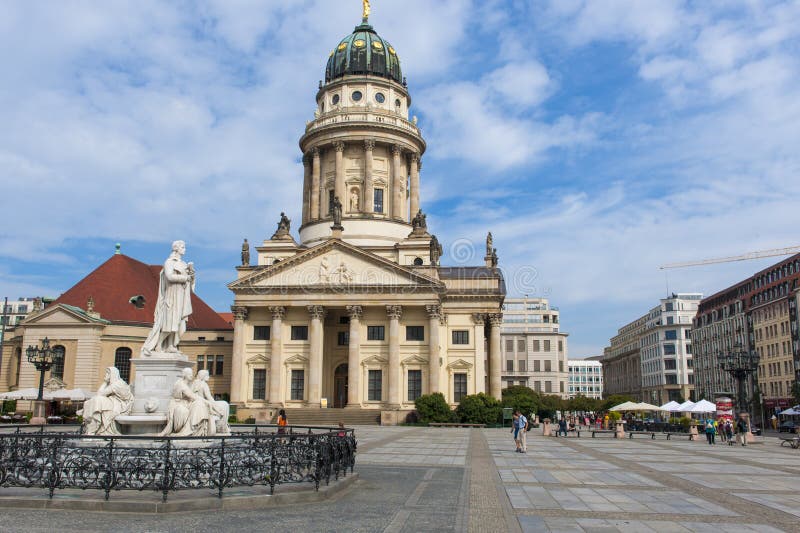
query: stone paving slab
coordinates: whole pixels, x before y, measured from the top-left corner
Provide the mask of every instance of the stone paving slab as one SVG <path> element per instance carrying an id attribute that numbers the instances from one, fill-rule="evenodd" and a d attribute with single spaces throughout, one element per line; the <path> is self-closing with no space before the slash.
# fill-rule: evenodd
<path id="1" fill-rule="evenodd" d="M 800 518 L 800 494 L 757 494 L 734 492 L 736 496 L 761 504 L 765 506 L 791 514 Z M 796 531 L 800 530 L 800 524 L 799 522 Z"/>

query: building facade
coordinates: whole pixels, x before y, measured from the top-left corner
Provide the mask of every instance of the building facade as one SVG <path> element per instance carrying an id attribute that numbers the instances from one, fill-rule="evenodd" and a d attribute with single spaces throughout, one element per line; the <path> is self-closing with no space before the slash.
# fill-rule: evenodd
<path id="1" fill-rule="evenodd" d="M 25 358 L 25 349 L 29 346 L 39 346 L 46 336 L 57 353 L 56 362 L 45 376 L 46 386 L 53 390 L 63 388 L 96 391 L 103 380 L 106 367 L 116 366 L 125 380 L 132 384 L 135 377 L 135 361 L 151 328 L 158 294 L 160 265 L 148 265 L 118 252 L 43 309 L 32 310 L 15 328 L 6 332 L 0 371 L 0 392 L 38 387 L 40 373 Z M 210 374 L 209 385 L 213 394 L 222 400 L 229 397 L 233 335 L 232 326 L 193 293 L 192 298 L 193 313 L 187 325 L 188 329 L 181 340 L 180 348 L 191 360 L 196 361 L 198 369 L 208 369 Z"/>
<path id="2" fill-rule="evenodd" d="M 603 379 L 602 364 L 599 360 L 581 359 L 572 359 L 568 361 L 568 370 L 569 374 L 568 383 L 568 398 L 573 398 L 577 396 L 582 396 L 595 399 L 602 399 L 603 395 Z"/>
<path id="3" fill-rule="evenodd" d="M 4 326 L 4 329 L 11 329 L 22 322 L 29 314 L 33 312 L 35 306 L 41 306 L 45 299 L 29 297 L 12 301 L 8 301 L 5 305 L 3 316 L 0 316 L 0 324 Z"/>
<path id="4" fill-rule="evenodd" d="M 373 29 L 366 19 L 333 47 L 316 99 L 313 116 L 299 142 L 304 164 L 301 226 L 298 241 L 292 236 L 290 221 L 283 216 L 274 235 L 256 247 L 255 265 L 250 265 L 248 249 L 230 287 L 234 295 L 234 336 L 231 399 L 241 413 L 258 413 L 264 409 L 325 407 L 382 410 L 385 424 L 400 419 L 420 395 L 440 391 L 452 405 L 468 394 L 483 392 L 500 397 L 502 360 L 500 330 L 505 286 L 494 249 L 488 241 L 485 266 L 449 268 L 441 265 L 442 245 L 428 230 L 420 199 L 420 168 L 426 145 L 415 120 L 408 120 L 411 100 L 395 49 Z"/>
<path id="5" fill-rule="evenodd" d="M 629 395 L 637 401 L 642 401 L 641 362 L 641 344 L 640 337 L 646 328 L 647 316 L 638 319 L 620 328 L 617 335 L 611 338 L 609 346 L 605 348 L 603 357 L 601 361 L 604 380 L 604 394 L 608 396 L 618 394 Z"/>
<path id="6" fill-rule="evenodd" d="M 558 394 L 565 398 L 568 394 L 568 375 L 567 366 L 568 354 L 567 333 L 560 331 L 560 318 L 559 309 L 550 305 L 546 298 L 507 298 L 503 307 L 503 320 L 501 332 L 504 359 L 502 377 L 503 386 L 523 385 L 545 394 Z"/>

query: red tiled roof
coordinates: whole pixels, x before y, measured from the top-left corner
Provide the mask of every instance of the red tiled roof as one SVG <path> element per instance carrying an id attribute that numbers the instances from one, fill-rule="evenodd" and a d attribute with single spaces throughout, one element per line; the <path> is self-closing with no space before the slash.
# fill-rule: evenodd
<path id="1" fill-rule="evenodd" d="M 219 312 L 218 314 L 229 324 L 233 327 L 233 313 L 229 312 Z"/>
<path id="2" fill-rule="evenodd" d="M 122 254 L 116 254 L 59 297 L 53 304 L 65 304 L 86 309 L 89 297 L 94 298 L 94 310 L 104 319 L 115 323 L 152 325 L 158 294 L 159 275 L 162 267 L 158 265 L 148 265 Z M 193 314 L 188 319 L 188 329 L 197 330 L 233 330 L 230 324 L 196 295 L 191 294 Z M 130 302 L 130 298 L 138 295 L 144 296 L 145 304 L 140 310 Z"/>

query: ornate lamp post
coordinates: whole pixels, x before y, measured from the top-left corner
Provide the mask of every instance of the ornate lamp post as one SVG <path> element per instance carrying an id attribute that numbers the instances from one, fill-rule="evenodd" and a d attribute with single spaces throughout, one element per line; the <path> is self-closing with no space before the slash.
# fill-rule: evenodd
<path id="1" fill-rule="evenodd" d="M 747 412 L 748 408 L 747 392 L 746 387 L 748 377 L 752 374 L 757 371 L 760 359 L 759 353 L 754 350 L 744 350 L 742 344 L 737 342 L 728 353 L 721 353 L 718 357 L 719 364 L 722 369 L 730 374 L 737 382 L 737 413 Z"/>
<path id="2" fill-rule="evenodd" d="M 26 354 L 28 362 L 34 365 L 40 374 L 38 397 L 34 405 L 34 417 L 38 423 L 45 423 L 45 406 L 43 398 L 43 392 L 45 372 L 49 370 L 55 361 L 56 351 L 50 347 L 50 341 L 46 336 L 42 341 L 41 348 L 30 345 L 26 350 Z M 32 418 L 32 423 L 35 423 Z"/>

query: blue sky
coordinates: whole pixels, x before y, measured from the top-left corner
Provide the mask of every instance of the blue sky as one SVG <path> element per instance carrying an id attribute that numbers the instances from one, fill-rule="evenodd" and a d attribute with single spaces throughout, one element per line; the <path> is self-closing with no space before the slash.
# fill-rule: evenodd
<path id="1" fill-rule="evenodd" d="M 492 230 L 511 295 L 547 296 L 562 312 L 562 328 L 570 333 L 570 356 L 598 355 L 618 327 L 645 313 L 669 290 L 710 294 L 771 263 L 767 260 L 671 271 L 668 280 L 657 265 L 799 244 L 800 142 L 800 6 L 799 2 L 631 0 L 559 1 L 373 0 L 371 23 L 398 51 L 428 149 L 424 157 L 422 202 L 430 227 L 445 245 L 444 264 L 481 264 L 485 231 Z M 0 296 L 58 295 L 110 256 L 119 241 L 124 253 L 146 262 L 161 263 L 173 239 L 184 238 L 199 273 L 198 293 L 215 308 L 226 311 L 232 299 L 224 284 L 233 279 L 243 236 L 254 242 L 270 238 L 281 211 L 298 221 L 303 171 L 297 142 L 314 109 L 314 96 L 330 50 L 360 21 L 361 1 L 221 0 L 198 2 L 3 2 L 0 6 L 0 61 L 5 71 L 0 93 L 0 195 L 5 221 L 0 232 Z"/>

